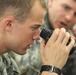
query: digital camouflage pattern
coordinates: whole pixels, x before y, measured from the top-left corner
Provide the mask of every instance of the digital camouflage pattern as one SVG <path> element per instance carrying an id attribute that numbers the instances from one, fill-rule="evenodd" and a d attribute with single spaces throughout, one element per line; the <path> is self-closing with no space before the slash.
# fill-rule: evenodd
<path id="1" fill-rule="evenodd" d="M 19 70 L 17 65 L 13 59 L 12 59 L 8 53 L 3 54 L 5 55 L 0 55 L 0 75 L 19 75 Z"/>

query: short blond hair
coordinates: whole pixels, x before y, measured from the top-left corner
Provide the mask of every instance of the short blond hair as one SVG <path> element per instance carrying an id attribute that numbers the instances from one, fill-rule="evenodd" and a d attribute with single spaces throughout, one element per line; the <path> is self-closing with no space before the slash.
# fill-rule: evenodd
<path id="1" fill-rule="evenodd" d="M 18 20 L 23 20 L 23 19 L 28 17 L 29 14 L 31 9 L 33 6 L 35 2 L 36 1 L 38 0 L 0 0 L 0 17 L 4 16 L 6 13 L 7 11 L 9 16 L 9 12 L 10 13 Z M 45 1 L 43 0 L 39 0 L 39 1 L 44 9 L 46 8 Z"/>

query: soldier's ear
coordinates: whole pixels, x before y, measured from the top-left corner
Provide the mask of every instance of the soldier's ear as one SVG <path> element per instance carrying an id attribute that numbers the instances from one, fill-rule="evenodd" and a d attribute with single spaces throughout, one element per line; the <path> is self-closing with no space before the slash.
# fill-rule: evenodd
<path id="1" fill-rule="evenodd" d="M 3 22 L 3 26 L 6 31 L 10 31 L 11 30 L 13 26 L 14 18 L 12 17 L 8 17 L 4 18 Z"/>

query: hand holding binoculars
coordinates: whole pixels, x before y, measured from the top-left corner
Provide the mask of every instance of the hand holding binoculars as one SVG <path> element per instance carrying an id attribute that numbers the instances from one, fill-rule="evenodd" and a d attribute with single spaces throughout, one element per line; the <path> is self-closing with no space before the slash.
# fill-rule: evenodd
<path id="1" fill-rule="evenodd" d="M 53 32 L 53 30 L 46 29 L 42 29 L 42 30 L 40 34 L 41 37 L 47 42 L 51 36 Z M 74 45 L 72 49 L 73 50 L 71 50 L 69 55 L 70 55 L 76 50 L 76 46 Z M 70 42 L 70 38 L 67 43 L 67 46 Z"/>

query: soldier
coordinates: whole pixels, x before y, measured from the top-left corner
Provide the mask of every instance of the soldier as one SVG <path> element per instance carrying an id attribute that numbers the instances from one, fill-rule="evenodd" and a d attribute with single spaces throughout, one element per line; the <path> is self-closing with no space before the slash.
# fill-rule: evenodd
<path id="1" fill-rule="evenodd" d="M 30 45 L 34 42 L 32 41 L 37 40 L 39 39 L 39 35 L 41 23 L 45 13 L 45 8 L 42 2 L 44 1 L 42 0 L 0 0 L 0 75 L 19 75 L 19 69 L 16 63 L 10 56 L 8 53 L 8 52 L 13 51 L 17 53 L 18 54 L 22 55 L 26 53 L 26 49 L 30 47 Z M 38 10 L 36 9 L 39 8 Z M 34 12 L 37 11 L 36 13 Z"/>

